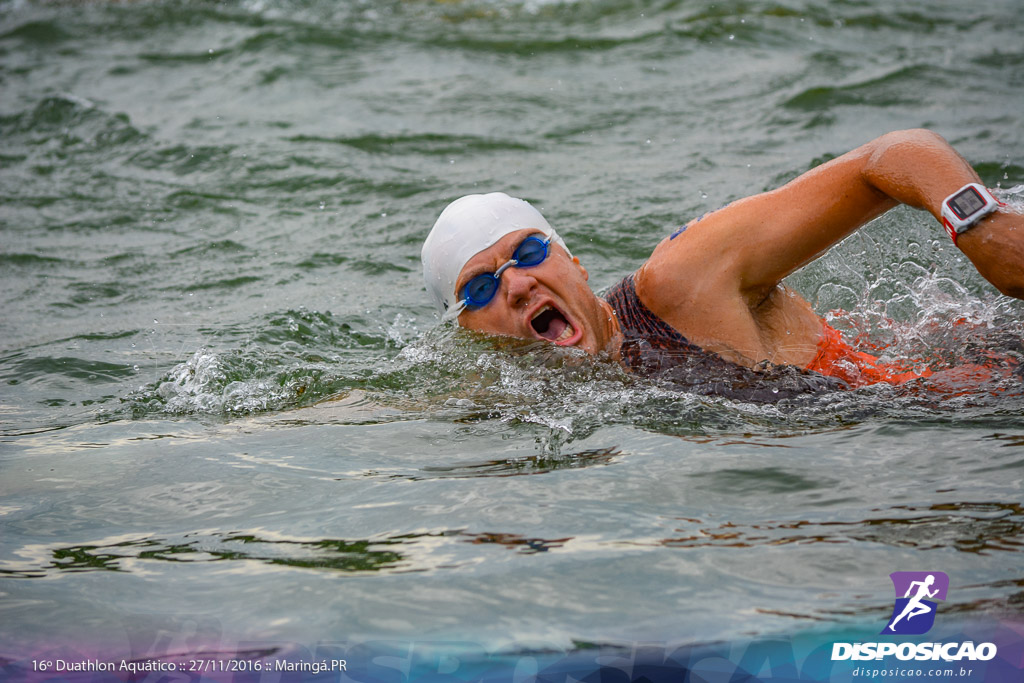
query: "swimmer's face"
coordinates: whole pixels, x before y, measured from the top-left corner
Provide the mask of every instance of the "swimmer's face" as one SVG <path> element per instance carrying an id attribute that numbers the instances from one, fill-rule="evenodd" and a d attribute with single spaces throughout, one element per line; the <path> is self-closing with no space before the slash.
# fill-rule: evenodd
<path id="1" fill-rule="evenodd" d="M 610 307 L 593 294 L 587 283 L 588 274 L 577 258 L 571 257 L 558 243 L 550 242 L 547 258 L 538 265 L 524 268 L 510 267 L 502 273 L 496 294 L 490 302 L 479 308 L 467 308 L 459 315 L 458 323 L 465 328 L 491 334 L 549 341 L 562 346 L 575 346 L 593 354 L 608 348 L 613 336 Z M 455 290 L 461 299 L 464 285 L 481 273 L 492 273 L 507 262 L 524 239 L 531 235 L 544 236 L 540 231 L 527 229 L 508 234 L 489 248 L 477 254 L 466 263 L 459 275 Z"/>

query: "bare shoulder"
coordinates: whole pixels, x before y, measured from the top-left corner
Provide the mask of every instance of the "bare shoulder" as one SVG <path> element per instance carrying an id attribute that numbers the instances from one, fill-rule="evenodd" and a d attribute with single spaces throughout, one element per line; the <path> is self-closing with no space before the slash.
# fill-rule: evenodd
<path id="1" fill-rule="evenodd" d="M 760 332 L 751 314 L 750 303 L 737 286 L 730 249 L 722 249 L 722 239 L 710 239 L 711 231 L 719 230 L 721 218 L 712 214 L 689 224 L 686 230 L 661 242 L 648 261 L 636 274 L 637 295 L 648 308 L 692 342 L 738 363 L 749 364 L 765 356 Z"/>
<path id="2" fill-rule="evenodd" d="M 672 323 L 672 319 L 678 320 L 681 313 L 693 311 L 703 305 L 717 305 L 722 298 L 731 298 L 736 292 L 735 279 L 731 264 L 733 253 L 721 238 L 723 218 L 719 210 L 694 220 L 658 244 L 648 261 L 639 270 L 636 277 L 638 296 L 655 313 Z"/>

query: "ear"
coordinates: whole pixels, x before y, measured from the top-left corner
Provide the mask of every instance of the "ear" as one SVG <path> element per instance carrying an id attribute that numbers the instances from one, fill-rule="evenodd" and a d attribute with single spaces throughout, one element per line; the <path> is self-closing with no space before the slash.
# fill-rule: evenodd
<path id="1" fill-rule="evenodd" d="M 586 269 L 582 265 L 579 258 L 574 256 L 572 259 L 573 262 L 578 268 L 582 273 L 585 281 L 589 281 L 589 275 Z"/>

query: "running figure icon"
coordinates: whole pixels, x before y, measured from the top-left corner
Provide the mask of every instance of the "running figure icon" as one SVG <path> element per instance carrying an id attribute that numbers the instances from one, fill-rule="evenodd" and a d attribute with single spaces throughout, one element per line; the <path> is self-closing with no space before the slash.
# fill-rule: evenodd
<path id="1" fill-rule="evenodd" d="M 926 633 L 933 627 L 938 609 L 938 601 L 946 600 L 949 587 L 949 576 L 942 571 L 900 571 L 890 574 L 894 589 L 895 599 L 892 612 L 889 621 L 880 634 L 918 635 Z"/>
<path id="2" fill-rule="evenodd" d="M 910 598 L 903 610 L 888 626 L 889 630 L 895 632 L 895 624 L 905 617 L 908 621 L 916 616 L 931 612 L 934 609 L 930 605 L 922 602 L 922 598 L 932 598 L 939 592 L 938 588 L 929 592 L 929 588 L 935 583 L 935 576 L 930 573 L 924 581 L 912 581 L 903 598 Z M 912 598 L 910 594 L 915 590 L 917 586 L 917 592 Z"/>

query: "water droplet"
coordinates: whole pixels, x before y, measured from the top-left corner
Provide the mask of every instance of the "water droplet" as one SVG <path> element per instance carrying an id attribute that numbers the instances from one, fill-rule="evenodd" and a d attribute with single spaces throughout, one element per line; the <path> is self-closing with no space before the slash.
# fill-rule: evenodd
<path id="1" fill-rule="evenodd" d="M 320 201 L 319 204 L 319 208 L 320 210 L 324 210 L 326 205 L 326 202 L 324 201 Z"/>
<path id="2" fill-rule="evenodd" d="M 731 41 L 735 39 L 735 35 L 731 34 L 728 37 L 729 40 Z"/>

